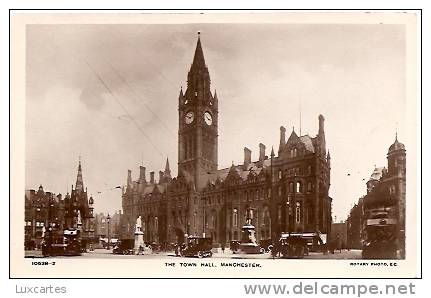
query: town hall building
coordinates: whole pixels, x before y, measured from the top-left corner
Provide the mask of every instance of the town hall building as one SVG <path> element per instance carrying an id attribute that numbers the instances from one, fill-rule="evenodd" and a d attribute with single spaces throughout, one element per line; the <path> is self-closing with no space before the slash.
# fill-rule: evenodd
<path id="1" fill-rule="evenodd" d="M 132 172 L 128 170 L 127 185 L 123 188 L 122 197 L 123 216 L 122 214 L 122 238 L 133 238 L 136 219 L 141 216 L 144 241 L 160 243 L 180 243 L 189 235 L 212 237 L 213 243 L 222 245 L 241 238 L 241 229 L 248 218 L 255 227 L 258 241 L 277 238 L 283 232 L 316 232 L 329 235 L 332 221 L 331 216 L 332 200 L 329 196 L 331 160 L 329 152 L 326 148 L 324 118 L 321 114 L 315 119 L 319 129 L 316 136 L 299 135 L 293 130 L 287 138 L 285 127 L 280 127 L 280 137 L 278 150 L 268 153 L 265 145 L 260 142 L 258 156 L 253 160 L 251 149 L 244 147 L 244 163 L 219 169 L 218 164 L 218 151 L 219 101 L 216 91 L 212 92 L 209 71 L 205 62 L 200 35 L 197 44 L 192 64 L 187 77 L 187 87 L 185 91 L 181 89 L 178 99 L 178 177 L 172 177 L 168 159 L 164 169 L 159 172 L 156 180 L 155 173 L 151 172 L 148 180 L 145 166 L 141 166 L 138 180 L 132 179 Z"/>

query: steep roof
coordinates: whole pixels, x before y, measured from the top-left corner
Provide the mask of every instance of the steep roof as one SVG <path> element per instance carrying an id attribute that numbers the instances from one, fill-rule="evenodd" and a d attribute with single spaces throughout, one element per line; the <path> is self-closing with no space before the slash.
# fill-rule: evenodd
<path id="1" fill-rule="evenodd" d="M 254 162 L 250 163 L 246 168 L 244 165 L 233 165 L 227 168 L 224 168 L 211 173 L 206 174 L 206 179 L 208 183 L 215 184 L 216 180 L 225 181 L 228 175 L 238 175 L 243 181 L 247 180 L 251 169 L 258 176 L 261 172 L 261 171 L 269 167 L 271 163 L 271 159 L 264 159 L 262 166 L 259 161 Z"/>
<path id="2" fill-rule="evenodd" d="M 372 180 L 376 181 L 380 180 L 381 176 L 382 178 L 383 172 L 384 167 L 379 167 L 378 169 L 376 166 L 372 173 L 370 177 L 369 181 L 373 181 Z"/>
<path id="3" fill-rule="evenodd" d="M 300 137 L 299 136 L 300 141 L 304 144 L 306 150 L 313 153 L 315 152 L 315 149 L 313 145 L 311 137 L 309 135 L 305 135 Z"/>

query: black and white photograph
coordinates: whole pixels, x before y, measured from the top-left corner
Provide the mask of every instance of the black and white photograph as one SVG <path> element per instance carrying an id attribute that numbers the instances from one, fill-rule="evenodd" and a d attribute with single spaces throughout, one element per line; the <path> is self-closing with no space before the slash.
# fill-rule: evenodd
<path id="1" fill-rule="evenodd" d="M 126 14 L 108 12 L 88 15 L 58 13 L 16 14 L 11 19 L 12 52 L 16 49 L 11 66 L 12 93 L 11 97 L 12 137 L 11 177 L 15 179 L 11 191 L 11 275 L 27 277 L 35 275 L 73 277 L 84 264 L 87 277 L 238 277 L 330 277 L 342 275 L 356 277 L 415 277 L 418 269 L 417 259 L 421 240 L 417 230 L 421 200 L 417 168 L 420 163 L 417 127 L 420 123 L 420 95 L 417 89 L 417 13 L 375 12 L 233 12 L 229 13 L 189 12 Z M 37 271 L 31 262 L 50 263 L 49 270 Z"/>

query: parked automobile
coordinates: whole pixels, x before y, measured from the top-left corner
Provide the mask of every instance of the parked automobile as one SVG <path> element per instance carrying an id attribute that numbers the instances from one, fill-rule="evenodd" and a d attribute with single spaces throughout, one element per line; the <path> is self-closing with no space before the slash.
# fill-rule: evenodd
<path id="1" fill-rule="evenodd" d="M 200 258 L 207 257 L 211 257 L 212 255 L 212 238 L 207 238 L 195 236 L 189 236 L 187 239 L 187 245 L 183 248 L 181 250 L 181 255 L 184 256 L 188 257 L 192 257 L 196 256 Z"/>
<path id="2" fill-rule="evenodd" d="M 123 240 L 119 240 L 115 245 L 113 249 L 113 253 L 116 254 L 121 254 L 125 255 L 134 254 L 134 239 L 121 239 Z"/>

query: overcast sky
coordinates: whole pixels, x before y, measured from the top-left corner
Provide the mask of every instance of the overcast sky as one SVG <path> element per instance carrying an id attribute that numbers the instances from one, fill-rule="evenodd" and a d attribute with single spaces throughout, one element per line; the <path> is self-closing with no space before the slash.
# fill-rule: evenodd
<path id="1" fill-rule="evenodd" d="M 352 203 L 367 192 L 365 185 L 375 165 L 386 166 L 387 149 L 393 142 L 397 125 L 399 141 L 403 142 L 405 126 L 405 34 L 403 25 L 386 25 L 204 24 L 175 25 L 27 25 L 26 114 L 26 189 L 36 189 L 41 183 L 45 190 L 64 194 L 75 181 L 79 155 L 82 160 L 84 184 L 95 199 L 96 212 L 112 212 L 121 209 L 121 192 L 113 187 L 125 184 L 128 169 L 132 170 L 133 179 L 138 179 L 140 164 L 147 166 L 147 173 L 162 170 L 168 156 L 174 176 L 177 172 L 178 94 L 182 85 L 185 90 L 187 74 L 192 61 L 199 29 L 205 58 L 211 77 L 211 90 L 216 89 L 219 100 L 219 168 L 242 163 L 244 145 L 252 150 L 252 159 L 258 159 L 258 143 L 266 143 L 268 156 L 271 146 L 278 150 L 280 125 L 286 126 L 288 138 L 293 128 L 299 133 L 299 106 L 302 105 L 302 134 L 316 135 L 318 130 L 318 114 L 324 114 L 327 147 L 331 153 L 332 162 L 330 195 L 333 199 L 333 215 L 345 220 Z"/>

